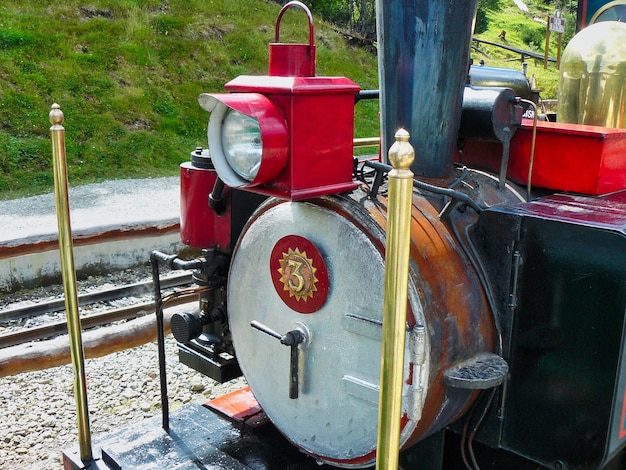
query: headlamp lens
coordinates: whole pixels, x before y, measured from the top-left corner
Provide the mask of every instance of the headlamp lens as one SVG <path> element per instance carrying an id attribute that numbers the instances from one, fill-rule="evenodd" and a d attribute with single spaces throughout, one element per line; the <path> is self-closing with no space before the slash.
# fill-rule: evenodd
<path id="1" fill-rule="evenodd" d="M 228 163 L 237 174 L 248 181 L 253 181 L 258 173 L 261 164 L 262 154 L 262 142 L 260 126 L 258 120 L 234 110 L 230 109 L 224 118 L 222 126 L 222 145 L 225 157 Z"/>

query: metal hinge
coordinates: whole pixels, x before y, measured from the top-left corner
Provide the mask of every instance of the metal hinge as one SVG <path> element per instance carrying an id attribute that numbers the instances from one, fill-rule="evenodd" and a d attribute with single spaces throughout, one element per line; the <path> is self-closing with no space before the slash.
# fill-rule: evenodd
<path id="1" fill-rule="evenodd" d="M 509 297 L 509 301 L 508 306 L 511 311 L 515 310 L 518 304 L 518 298 L 517 294 L 519 273 L 520 267 L 522 263 L 522 258 L 520 253 L 517 249 L 513 252 L 512 275 L 512 281 L 510 286 Z"/>
<path id="2" fill-rule="evenodd" d="M 408 392 L 408 396 L 406 400 L 407 407 L 406 411 L 408 419 L 417 423 L 421 418 L 425 398 L 424 393 L 425 388 L 421 381 L 422 370 L 426 357 L 426 327 L 417 325 L 409 331 L 409 338 L 411 355 L 410 362 L 413 368 L 412 374 L 413 382 L 410 386 Z"/>

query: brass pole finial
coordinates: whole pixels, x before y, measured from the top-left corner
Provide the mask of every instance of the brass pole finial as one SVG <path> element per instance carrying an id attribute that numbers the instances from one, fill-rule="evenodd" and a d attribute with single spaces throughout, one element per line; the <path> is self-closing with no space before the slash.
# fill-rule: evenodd
<path id="1" fill-rule="evenodd" d="M 414 160 L 414 150 L 409 142 L 410 134 L 405 129 L 401 128 L 395 134 L 396 141 L 389 150 L 389 160 L 394 169 L 403 170 L 408 170 L 413 162 Z"/>
<path id="2" fill-rule="evenodd" d="M 64 118 L 59 105 L 55 103 L 51 107 L 49 116 L 52 126 L 50 130 L 51 135 L 56 206 L 59 236 L 59 245 L 69 339 L 70 339 L 70 355 L 74 372 L 74 389 L 76 405 L 80 456 L 81 460 L 85 463 L 93 461 L 87 399 L 86 376 L 84 364 L 84 357 L 75 272 L 69 206 L 67 169 L 66 160 L 64 130 L 62 125 Z"/>
<path id="3" fill-rule="evenodd" d="M 409 133 L 401 128 L 395 135 L 396 141 L 390 148 L 388 156 L 394 168 L 388 173 L 389 186 L 387 234 L 385 268 L 385 277 L 381 364 L 376 469 L 398 470 L 402 409 L 402 398 L 408 289 L 413 173 L 409 169 L 414 159 L 414 151 L 409 141 Z"/>
<path id="4" fill-rule="evenodd" d="M 51 106 L 51 110 L 49 114 L 50 123 L 54 126 L 59 126 L 63 124 L 64 118 L 63 112 L 61 111 L 60 107 L 57 103 L 53 103 Z"/>

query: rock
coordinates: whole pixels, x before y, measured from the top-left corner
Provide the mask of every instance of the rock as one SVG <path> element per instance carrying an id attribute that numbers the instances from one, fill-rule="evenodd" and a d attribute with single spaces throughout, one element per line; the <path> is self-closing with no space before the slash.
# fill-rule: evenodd
<path id="1" fill-rule="evenodd" d="M 200 381 L 196 381 L 191 384 L 190 389 L 193 392 L 200 392 L 204 391 L 205 387 L 203 383 Z"/>

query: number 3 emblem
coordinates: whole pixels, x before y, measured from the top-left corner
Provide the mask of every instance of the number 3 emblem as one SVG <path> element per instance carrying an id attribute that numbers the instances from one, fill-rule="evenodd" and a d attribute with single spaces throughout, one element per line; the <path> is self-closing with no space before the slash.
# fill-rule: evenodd
<path id="1" fill-rule="evenodd" d="M 273 283 L 279 296 L 292 309 L 301 313 L 311 313 L 319 309 L 325 302 L 328 291 L 328 276 L 325 264 L 319 250 L 308 240 L 301 236 L 291 235 L 279 240 L 272 251 L 270 262 L 270 267 Z"/>

